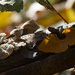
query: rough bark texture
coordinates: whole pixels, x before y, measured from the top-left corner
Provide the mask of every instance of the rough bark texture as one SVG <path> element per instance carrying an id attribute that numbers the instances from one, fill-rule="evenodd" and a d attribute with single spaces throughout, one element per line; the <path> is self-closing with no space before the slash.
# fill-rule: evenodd
<path id="1" fill-rule="evenodd" d="M 47 55 L 43 56 L 45 57 L 43 58 L 38 57 L 41 58 L 36 60 L 34 59 L 27 59 L 23 57 L 20 53 L 18 53 L 15 55 L 10 56 L 9 58 L 3 61 L 0 61 L 0 73 L 1 71 L 0 75 L 51 75 L 55 73 L 60 72 L 69 68 L 73 67 L 75 64 L 75 46 L 74 46 L 70 48 L 65 52 L 51 55 L 49 53 L 47 57 Z"/>

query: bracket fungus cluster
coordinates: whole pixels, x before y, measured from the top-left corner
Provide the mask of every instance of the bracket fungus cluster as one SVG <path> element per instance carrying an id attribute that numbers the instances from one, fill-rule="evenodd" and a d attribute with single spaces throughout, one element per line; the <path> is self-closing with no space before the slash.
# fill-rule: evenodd
<path id="1" fill-rule="evenodd" d="M 10 34 L 6 39 L 5 36 L 6 34 L 5 33 L 1 33 L 0 36 L 0 60 L 1 60 L 5 59 L 13 53 L 13 51 L 18 51 L 20 47 L 27 47 L 31 49 L 31 51 L 32 51 L 33 48 L 37 46 L 38 49 L 43 52 L 48 53 L 46 52 L 53 53 L 57 53 L 62 52 L 67 50 L 67 48 L 66 49 L 61 49 L 61 46 L 59 46 L 60 44 L 62 45 L 64 41 L 65 42 L 66 42 L 64 45 L 63 45 L 64 47 L 62 48 L 68 47 L 68 43 L 70 46 L 71 42 L 71 38 L 70 36 L 73 36 L 72 39 L 73 37 L 72 42 L 73 42 L 72 45 L 74 45 L 75 43 L 75 41 L 73 41 L 75 37 L 74 34 L 71 33 L 73 32 L 75 31 L 75 22 L 73 23 L 71 23 L 64 26 L 66 27 L 61 26 L 56 28 L 48 27 L 49 28 L 45 28 L 51 32 L 48 34 L 47 34 L 46 30 L 38 31 L 36 30 L 40 28 L 39 25 L 38 25 L 32 20 L 30 20 L 26 22 L 22 25 L 15 27 L 15 29 L 13 29 L 10 33 Z M 31 52 L 29 52 L 33 54 L 33 57 L 35 57 L 37 53 L 36 50 L 35 52 Z M 39 45 L 37 44 L 39 41 L 43 41 L 39 43 Z M 64 37 L 64 35 L 66 36 L 68 37 Z M 66 45 L 66 44 L 67 42 L 67 46 Z M 58 49 L 60 48 L 61 50 Z M 69 32 L 70 32 L 69 34 L 68 32 Z M 67 36 L 67 32 L 68 34 Z M 69 38 L 70 40 L 68 40 Z M 57 50 L 56 47 L 57 46 Z M 57 39 L 59 40 L 56 40 Z M 53 40 L 55 41 L 52 41 Z M 56 44 L 58 45 L 56 45 L 55 44 Z"/>
<path id="2" fill-rule="evenodd" d="M 0 36 L 0 60 L 2 60 L 6 58 L 12 54 L 14 50 L 17 50 L 21 47 L 23 47 L 27 45 L 27 42 L 26 42 L 29 38 L 29 34 L 32 34 L 32 36 L 35 36 L 31 33 L 33 33 L 40 27 L 32 20 L 28 20 L 30 21 L 25 22 L 23 25 L 15 27 L 15 29 L 13 29 L 10 33 L 10 34 L 6 39 L 5 36 L 6 34 L 5 33 L 1 33 Z M 27 35 L 28 33 L 28 37 Z M 31 37 L 31 36 L 30 35 L 30 37 Z M 28 38 L 28 39 L 27 40 L 27 38 Z"/>

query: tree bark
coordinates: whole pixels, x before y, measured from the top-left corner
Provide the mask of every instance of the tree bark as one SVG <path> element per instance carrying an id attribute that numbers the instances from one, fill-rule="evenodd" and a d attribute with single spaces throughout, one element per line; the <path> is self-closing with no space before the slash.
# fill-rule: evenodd
<path id="1" fill-rule="evenodd" d="M 62 53 L 61 53 L 50 55 L 47 57 L 40 60 L 38 60 L 34 62 L 34 61 L 30 59 L 26 61 L 24 61 L 25 59 L 19 55 L 16 56 L 16 58 L 14 56 L 10 57 L 15 59 L 14 60 L 16 59 L 16 60 L 19 60 L 16 62 L 17 63 L 13 62 L 12 59 L 10 60 L 12 61 L 12 65 L 10 64 L 4 65 L 6 66 L 3 65 L 2 67 L 2 63 L 5 63 L 6 64 L 6 62 L 4 62 L 8 60 L 3 61 L 0 61 L 0 67 L 1 65 L 0 69 L 1 67 L 0 71 L 1 71 L 0 75 L 51 75 L 55 73 L 60 72 L 69 68 L 70 68 L 74 67 L 75 63 L 75 46 L 68 49 L 68 50 Z M 20 64 L 17 66 L 15 67 L 17 68 L 14 68 L 14 64 L 15 63 L 16 66 L 16 64 Z M 28 61 L 31 61 L 29 64 Z M 20 60 L 17 59 L 21 59 L 22 60 Z M 5 70 L 8 69 L 7 71 Z M 2 68 L 2 72 L 1 70 Z M 9 68 L 10 67 L 12 68 Z"/>

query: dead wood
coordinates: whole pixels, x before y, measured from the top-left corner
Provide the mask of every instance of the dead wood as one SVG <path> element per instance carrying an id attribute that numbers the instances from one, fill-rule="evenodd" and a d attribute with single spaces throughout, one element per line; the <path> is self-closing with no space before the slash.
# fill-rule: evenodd
<path id="1" fill-rule="evenodd" d="M 17 30 L 16 28 L 16 32 L 14 29 L 14 37 L 13 37 L 9 37 L 7 40 L 2 43 L 1 42 L 1 47 L 2 47 L 1 50 L 4 50 L 2 49 L 6 50 L 6 48 L 9 49 L 7 45 L 7 48 L 4 43 L 7 43 L 9 45 L 11 42 L 11 46 L 13 43 L 14 49 L 15 49 L 11 55 L 5 59 L 4 60 L 0 60 L 0 75 L 51 75 L 55 73 L 60 72 L 69 68 L 70 68 L 74 67 L 75 63 L 75 45 L 71 47 L 68 47 L 68 50 L 64 52 L 55 54 L 49 53 L 45 53 L 38 50 L 36 46 L 40 44 L 39 43 L 48 35 L 45 32 L 41 31 L 42 32 L 37 32 L 30 34 L 24 35 L 20 34 L 18 35 L 20 36 L 18 40 L 16 35 L 20 28 L 19 26 Z M 18 51 L 16 51 L 16 49 L 18 46 Z M 74 26 L 72 22 L 71 26 Z M 52 29 L 51 27 L 51 31 L 54 32 Z M 10 38 L 14 39 L 13 40 L 10 40 Z M 15 38 L 17 39 L 15 40 L 14 38 Z M 5 46 L 2 46 L 3 44 Z M 21 42 L 20 44 L 18 43 Z M 24 44 L 25 46 L 22 45 Z M 1 41 L 3 41 L 2 39 Z M 16 45 L 17 43 L 17 47 Z"/>
<path id="2" fill-rule="evenodd" d="M 38 56 L 37 60 L 33 59 L 27 59 L 23 57 L 20 53 L 18 53 L 14 55 L 12 53 L 12 57 L 11 55 L 8 59 L 3 60 L 5 61 L 0 61 L 0 73 L 1 71 L 0 75 L 51 75 L 55 73 L 60 72 L 69 68 L 74 67 L 75 63 L 75 46 L 71 47 L 67 50 L 67 51 L 62 53 L 54 54 L 50 55 L 52 54 L 47 54 L 47 55 L 43 53 L 43 55 L 42 53 L 43 57 L 42 59 L 41 56 Z"/>

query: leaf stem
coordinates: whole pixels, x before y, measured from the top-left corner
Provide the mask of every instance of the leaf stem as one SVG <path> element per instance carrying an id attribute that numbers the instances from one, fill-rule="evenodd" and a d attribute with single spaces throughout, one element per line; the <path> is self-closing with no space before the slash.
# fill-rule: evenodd
<path id="1" fill-rule="evenodd" d="M 51 4 L 48 0 L 46 0 L 46 2 L 49 6 L 51 8 L 47 8 L 50 9 L 51 11 L 51 9 L 59 15 L 67 24 L 69 24 L 62 16 L 59 12 L 56 11 L 56 10 Z"/>

